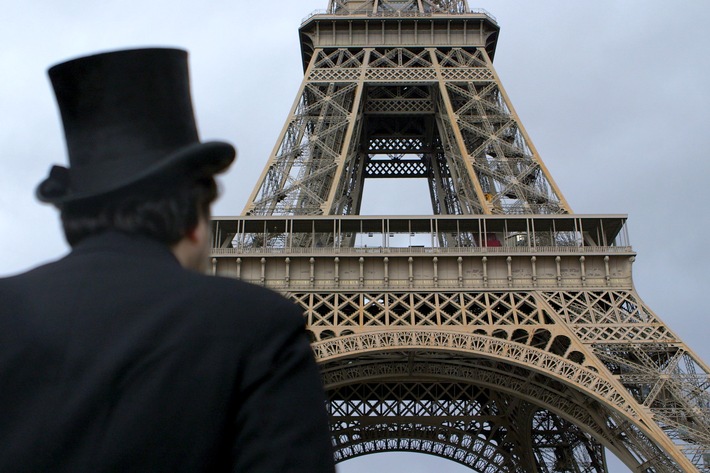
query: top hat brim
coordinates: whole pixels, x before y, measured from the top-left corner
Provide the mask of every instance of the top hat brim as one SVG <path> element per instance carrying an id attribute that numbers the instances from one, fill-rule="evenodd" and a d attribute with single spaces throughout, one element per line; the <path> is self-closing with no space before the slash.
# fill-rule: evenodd
<path id="1" fill-rule="evenodd" d="M 137 172 L 128 172 L 124 169 L 125 161 L 103 162 L 81 173 L 75 168 L 68 169 L 61 166 L 54 166 L 47 178 L 38 185 L 35 196 L 42 202 L 57 205 L 86 199 L 97 198 L 145 181 L 147 186 L 153 180 L 161 177 L 184 178 L 196 178 L 212 176 L 225 171 L 236 158 L 236 150 L 230 143 L 217 141 L 192 143 L 168 155 L 163 159 Z M 79 174 L 91 176 L 89 186 L 84 185 L 82 191 L 73 191 L 72 180 L 80 180 L 86 185 L 87 179 Z"/>

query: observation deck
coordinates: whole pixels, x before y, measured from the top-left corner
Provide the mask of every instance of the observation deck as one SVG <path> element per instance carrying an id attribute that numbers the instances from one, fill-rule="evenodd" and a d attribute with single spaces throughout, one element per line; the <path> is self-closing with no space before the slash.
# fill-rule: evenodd
<path id="1" fill-rule="evenodd" d="M 328 9 L 320 9 L 314 11 L 302 20 L 301 26 L 306 25 L 313 17 L 347 17 L 388 18 L 441 18 L 448 17 L 452 15 L 465 15 L 471 17 L 481 17 L 497 25 L 497 19 L 491 13 L 484 9 L 479 8 L 460 11 L 438 12 L 404 11 L 399 10 L 387 11 L 366 11 L 352 12 L 342 9 L 333 11 Z"/>
<path id="2" fill-rule="evenodd" d="M 500 28 L 495 17 L 483 9 L 453 8 L 446 11 L 428 11 L 415 9 L 401 10 L 376 10 L 372 7 L 347 9 L 331 7 L 325 10 L 318 10 L 305 17 L 299 29 L 304 71 L 306 70 L 315 49 L 322 48 L 332 48 L 403 47 L 410 48 L 443 47 L 447 46 L 469 48 L 485 47 L 489 57 L 493 60 Z"/>
<path id="3" fill-rule="evenodd" d="M 282 291 L 333 288 L 349 290 L 413 288 L 417 290 L 466 287 L 467 289 L 561 287 L 632 287 L 631 268 L 635 255 L 630 245 L 626 225 L 626 215 L 540 215 L 536 216 L 345 216 L 215 217 L 212 222 L 213 237 L 212 270 L 214 274 L 234 277 Z"/>

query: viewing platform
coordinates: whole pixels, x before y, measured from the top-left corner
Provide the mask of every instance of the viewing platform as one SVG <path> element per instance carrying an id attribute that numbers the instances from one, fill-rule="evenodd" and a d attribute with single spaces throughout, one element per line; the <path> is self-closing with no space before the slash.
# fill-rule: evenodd
<path id="1" fill-rule="evenodd" d="M 361 11 L 353 12 L 343 9 L 332 11 L 325 9 L 316 10 L 302 20 L 301 25 L 304 25 L 314 18 L 318 17 L 323 19 L 327 19 L 334 16 L 339 17 L 347 17 L 382 18 L 423 18 L 444 17 L 465 15 L 474 19 L 478 18 L 490 21 L 494 24 L 498 25 L 496 17 L 484 9 L 476 8 L 468 11 L 434 12 L 424 12 L 408 10 L 404 11 L 399 10 L 395 11 L 380 11 L 376 12 L 370 11 Z"/>
<path id="2" fill-rule="evenodd" d="M 371 48 L 384 47 L 427 48 L 442 46 L 470 48 L 485 48 L 492 61 L 494 57 L 500 28 L 494 16 L 482 9 L 453 8 L 446 11 L 430 11 L 415 9 L 393 10 L 374 10 L 370 8 L 356 8 L 348 9 L 339 7 L 314 12 L 303 20 L 299 30 L 301 37 L 301 43 L 304 71 L 308 68 L 312 55 L 316 49 L 346 48 Z"/>
<path id="3" fill-rule="evenodd" d="M 507 216 L 349 216 L 215 217 L 212 222 L 213 240 L 212 257 L 213 273 L 233 277 L 281 290 L 292 288 L 347 288 L 351 289 L 411 287 L 433 289 L 450 287 L 515 288 L 598 286 L 631 287 L 631 265 L 635 256 L 626 229 L 626 215 L 561 215 Z"/>

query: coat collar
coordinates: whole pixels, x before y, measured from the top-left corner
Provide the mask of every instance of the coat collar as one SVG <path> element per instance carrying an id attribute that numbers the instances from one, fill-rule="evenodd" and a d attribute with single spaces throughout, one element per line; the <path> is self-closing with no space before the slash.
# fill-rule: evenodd
<path id="1" fill-rule="evenodd" d="M 138 256 L 142 258 L 159 259 L 166 261 L 171 261 L 176 265 L 181 267 L 179 262 L 168 246 L 154 239 L 145 236 L 129 234 L 111 230 L 84 238 L 72 250 L 72 254 L 84 254 L 96 252 L 117 252 L 126 255 Z"/>

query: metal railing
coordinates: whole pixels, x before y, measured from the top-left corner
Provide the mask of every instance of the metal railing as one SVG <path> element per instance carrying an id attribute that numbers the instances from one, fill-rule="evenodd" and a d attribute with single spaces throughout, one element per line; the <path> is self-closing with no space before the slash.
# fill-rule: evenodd
<path id="1" fill-rule="evenodd" d="M 437 247 L 406 247 L 402 248 L 382 247 L 350 247 L 304 248 L 245 247 L 229 248 L 212 248 L 211 256 L 260 255 L 327 255 L 332 254 L 349 255 L 364 255 L 371 254 L 394 255 L 421 254 L 427 255 L 466 254 L 492 255 L 521 254 L 630 254 L 634 251 L 630 246 L 612 246 L 608 247 L 594 246 L 556 246 L 544 247 L 511 246 L 507 247 L 451 247 L 447 248 Z"/>
<path id="2" fill-rule="evenodd" d="M 452 15 L 458 16 L 467 15 L 481 15 L 486 17 L 494 23 L 498 24 L 496 17 L 483 8 L 479 8 L 464 12 L 432 12 L 406 11 L 386 11 L 374 12 L 370 11 L 364 12 L 350 12 L 346 11 L 340 12 L 331 12 L 326 9 L 317 9 L 301 20 L 301 26 L 314 17 L 322 15 L 333 16 L 363 16 L 375 18 L 427 18 L 439 15 L 447 16 Z"/>

